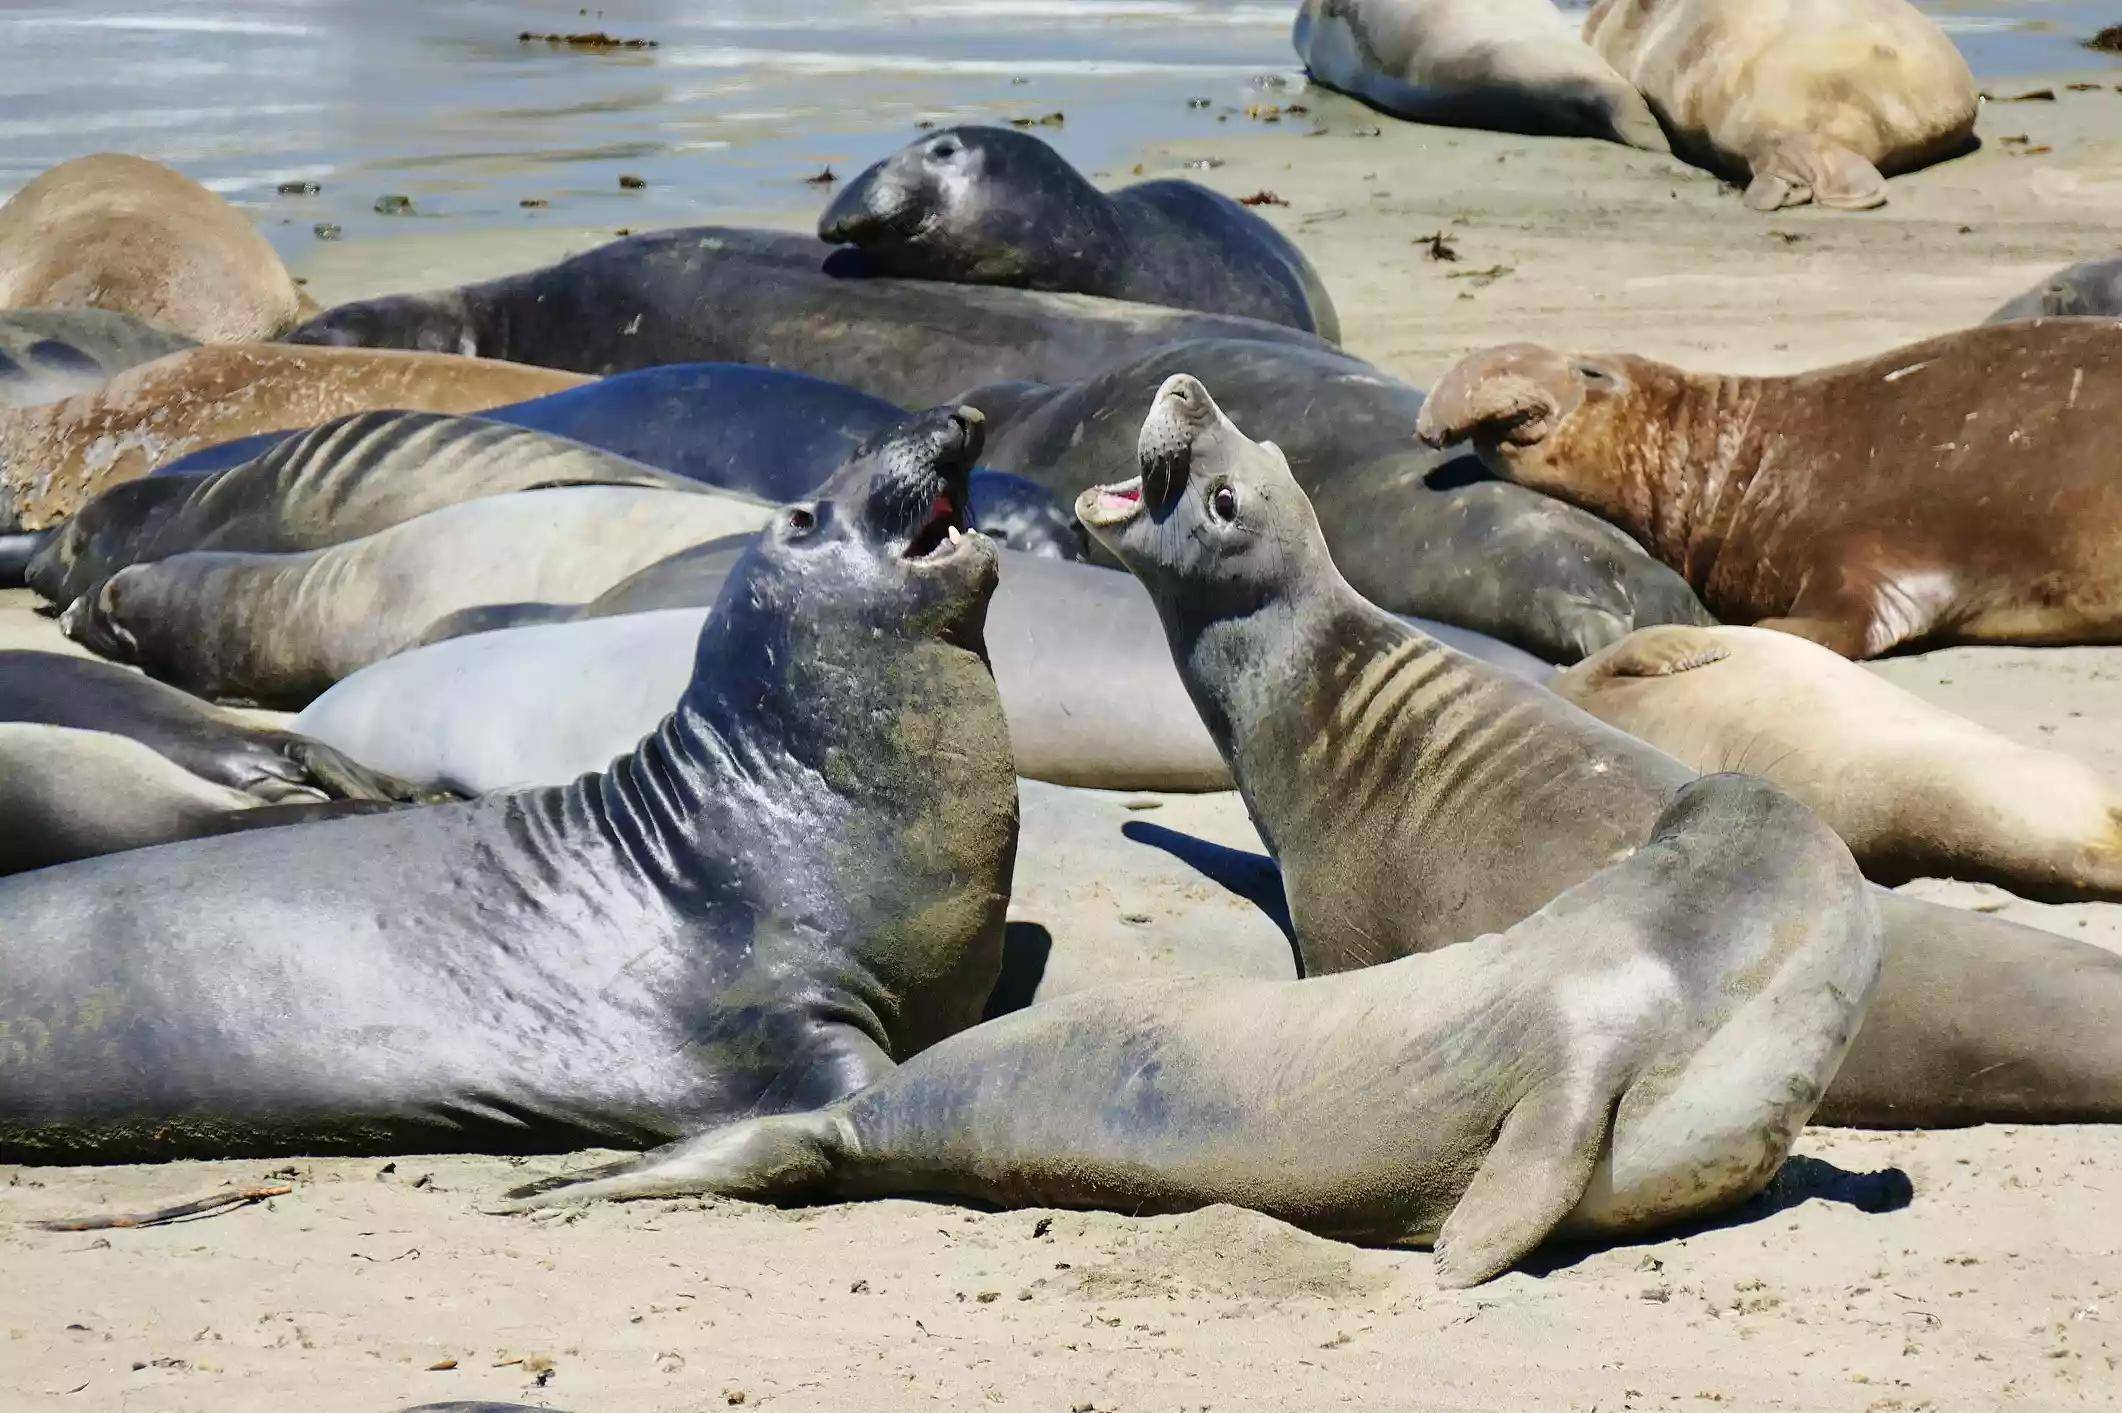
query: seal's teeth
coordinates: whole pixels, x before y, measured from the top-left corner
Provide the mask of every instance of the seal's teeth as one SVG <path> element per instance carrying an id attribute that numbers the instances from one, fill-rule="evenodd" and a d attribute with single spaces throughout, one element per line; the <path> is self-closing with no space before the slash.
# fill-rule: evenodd
<path id="1" fill-rule="evenodd" d="M 956 526 L 951 526 L 948 531 L 948 539 L 950 544 L 955 546 L 960 543 L 962 538 L 961 533 Z"/>

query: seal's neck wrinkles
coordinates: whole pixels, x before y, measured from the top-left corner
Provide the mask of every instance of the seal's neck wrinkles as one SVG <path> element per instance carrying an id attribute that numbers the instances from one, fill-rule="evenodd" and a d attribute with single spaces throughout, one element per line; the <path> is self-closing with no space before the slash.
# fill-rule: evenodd
<path id="1" fill-rule="evenodd" d="M 1663 377 L 1646 381 L 1632 396 L 1625 429 L 1609 432 L 1609 446 L 1591 452 L 1608 462 L 1614 490 L 1611 504 L 1589 507 L 1615 519 L 1656 557 L 1673 566 L 1699 593 L 1714 575 L 1722 548 L 1752 513 L 1757 472 L 1761 469 L 1763 438 L 1756 422 L 1770 379 L 1691 374 L 1665 369 Z"/>

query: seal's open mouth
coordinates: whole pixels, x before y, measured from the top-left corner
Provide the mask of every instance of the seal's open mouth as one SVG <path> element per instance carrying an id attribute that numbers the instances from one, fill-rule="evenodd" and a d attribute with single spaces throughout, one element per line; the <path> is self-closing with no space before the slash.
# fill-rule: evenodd
<path id="1" fill-rule="evenodd" d="M 1076 509 L 1078 519 L 1087 526 L 1103 529 L 1115 528 L 1129 522 L 1141 513 L 1145 505 L 1143 477 L 1138 476 L 1125 482 L 1092 487 L 1079 497 Z"/>
<path id="2" fill-rule="evenodd" d="M 912 560 L 936 560 L 949 557 L 961 545 L 967 528 L 958 500 L 948 486 L 935 495 L 928 516 L 912 536 L 901 557 Z"/>

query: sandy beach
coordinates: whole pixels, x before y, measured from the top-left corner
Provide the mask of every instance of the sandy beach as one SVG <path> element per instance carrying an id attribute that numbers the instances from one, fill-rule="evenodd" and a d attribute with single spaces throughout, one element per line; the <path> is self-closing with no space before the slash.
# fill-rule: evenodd
<path id="1" fill-rule="evenodd" d="M 1426 1253 L 1354 1249 L 1233 1208 L 1168 1219 L 1033 1211 L 985 1213 L 905 1200 L 785 1211 L 729 1201 L 652 1202 L 530 1219 L 484 1215 L 479 1206 L 506 1188 L 598 1157 L 307 1160 L 0 1171 L 0 1406 L 15 1409 L 378 1411 L 438 1399 L 508 1399 L 589 1413 L 769 1406 L 840 1413 L 940 1407 L 1123 1413 L 1272 1408 L 1917 1410 L 2112 1407 L 2122 1400 L 2122 1127 L 1984 1127 L 1932 1134 L 1810 1129 L 1772 1191 L 1710 1227 L 1592 1252 L 1561 1249 L 1472 1292 L 1438 1292 Z M 1470 349 L 1516 339 L 1641 352 L 1703 370 L 1784 371 L 1856 357 L 1973 322 L 2056 266 L 2114 251 L 2122 224 L 2122 72 L 2106 68 L 1991 82 L 1999 97 L 2046 89 L 2054 99 L 1987 105 L 1980 152 L 1894 183 L 1877 213 L 1747 212 L 1731 189 L 1673 160 L 1602 144 L 1403 126 L 1316 90 L 1276 90 L 1281 120 L 1147 147 L 1100 182 L 1182 173 L 1234 195 L 1274 194 L 1262 212 L 1300 240 L 1337 300 L 1349 349 L 1423 385 Z M 1288 972 L 1288 951 L 1270 918 L 1154 842 L 1135 843 L 1137 866 L 1087 879 L 1066 868 L 1068 841 L 1042 829 L 1032 790 L 1012 923 L 1050 940 L 1036 995 L 1140 975 Z M 1883 661 L 1872 670 L 2018 740 L 2074 753 L 2122 780 L 2122 649 L 1961 649 Z M 555 222 L 529 231 L 318 244 L 293 263 L 321 303 L 504 273 L 609 239 L 612 230 Z M 293 1187 L 267 1204 L 163 1229 L 58 1235 L 22 1225 L 38 1218 L 141 1209 L 269 1181 Z M 1235 797 L 1121 796 L 1100 803 L 1114 832 L 1131 819 L 1252 852 L 1260 845 Z M 1910 890 L 2122 950 L 2122 905 L 2036 906 L 1995 889 L 1925 880 Z M 0 646 L 56 646 L 56 630 L 12 593 L 0 596 Z M 712 217 L 806 227 L 824 197 L 792 192 L 785 205 Z"/>

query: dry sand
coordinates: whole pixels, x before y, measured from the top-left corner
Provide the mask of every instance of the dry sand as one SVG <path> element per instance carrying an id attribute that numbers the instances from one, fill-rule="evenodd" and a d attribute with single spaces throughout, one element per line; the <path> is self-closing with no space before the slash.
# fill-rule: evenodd
<path id="1" fill-rule="evenodd" d="M 1230 1208 L 1152 1220 L 886 1202 L 788 1212 L 733 1203 L 650 1203 L 535 1221 L 481 1215 L 477 1204 L 503 1187 L 585 1159 L 417 1158 L 9 1170 L 0 1197 L 0 1408 L 369 1411 L 440 1398 L 510 1398 L 580 1410 L 1020 1408 L 1045 1410 L 1814 1408 L 1860 1410 L 2110 1407 L 2122 1393 L 2122 1127 L 1984 1128 L 1929 1134 L 1810 1130 L 1773 1193 L 1712 1228 L 1593 1253 L 1563 1251 L 1471 1293 L 1438 1293 L 1425 1254 L 1354 1250 Z M 1212 149 L 1145 152 L 1149 175 L 1213 154 L 1226 165 L 1193 174 L 1237 195 L 1268 188 L 1290 203 L 1265 210 L 1301 238 L 1339 301 L 1351 348 L 1421 382 L 1473 347 L 1516 338 L 1642 351 L 1701 368 L 1774 371 L 1856 356 L 1970 322 L 2053 267 L 2114 249 L 2122 205 L 2122 92 L 2070 93 L 2060 77 L 1997 86 L 2057 89 L 2058 101 L 1991 106 L 1980 154 L 1892 184 L 1892 205 L 1871 215 L 1747 213 L 1731 191 L 1674 162 L 1609 146 L 1402 127 L 1318 93 L 1271 135 L 1247 131 Z M 1208 968 L 1268 972 L 1287 965 L 1272 927 L 1246 904 L 1150 845 L 1097 877 L 1071 877 L 1052 797 L 1030 798 L 1016 938 L 1051 937 L 1039 994 L 1112 978 Z M 1883 675 L 2022 740 L 2077 752 L 2122 780 L 2122 650 L 1953 650 L 1880 664 Z M 583 247 L 609 232 L 332 250 L 309 272 L 320 300 L 479 277 Z M 295 1190 L 267 1206 L 168 1229 L 60 1236 L 25 1229 L 23 1219 L 160 1205 L 279 1173 Z M 1228 797 L 1088 800 L 1079 830 L 1145 821 L 1241 847 L 1257 847 L 1240 808 Z M 1914 890 L 2122 949 L 2122 906 L 2033 906 L 1991 889 L 1923 882 Z M 49 643 L 50 626 L 0 601 L 0 643 Z M 1442 231 L 1461 258 L 1434 261 L 1416 238 Z"/>

